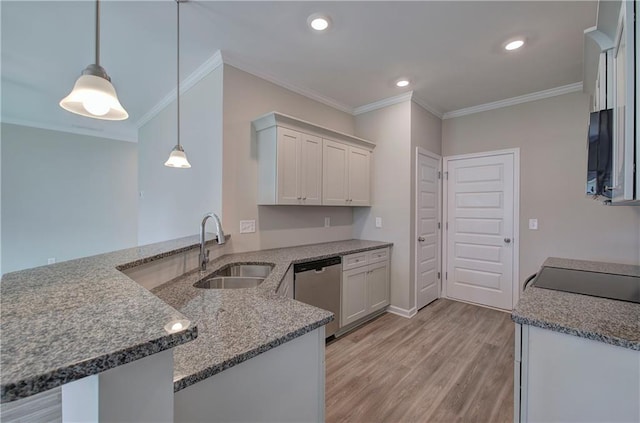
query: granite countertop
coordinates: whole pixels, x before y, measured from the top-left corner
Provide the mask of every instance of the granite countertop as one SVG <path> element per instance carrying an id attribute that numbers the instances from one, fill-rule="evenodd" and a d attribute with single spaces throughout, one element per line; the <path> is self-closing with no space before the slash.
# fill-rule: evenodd
<path id="1" fill-rule="evenodd" d="M 196 270 L 166 283 L 152 290 L 158 297 L 184 314 L 198 326 L 198 338 L 194 341 L 174 348 L 174 391 L 178 391 L 330 322 L 333 318 L 333 313 L 275 294 L 278 287 L 292 264 L 391 246 L 391 243 L 356 240 L 344 241 L 226 255 L 210 262 L 207 271 L 203 273 Z M 255 288 L 223 290 L 193 288 L 194 283 L 230 263 L 259 264 L 273 264 L 274 268 L 262 284 Z"/>
<path id="2" fill-rule="evenodd" d="M 529 286 L 521 295 L 520 300 L 512 313 L 512 320 L 517 323 L 530 325 L 598 341 L 613 345 L 640 351 L 640 304 L 540 288 Z M 548 258 L 542 266 L 605 273 L 609 273 L 640 277 L 640 266 L 555 258 Z"/>
<path id="3" fill-rule="evenodd" d="M 187 250 L 199 245 L 199 237 L 193 236 L 59 263 L 10 273 L 3 275 L 0 286 L 0 334 L 2 341 L 0 352 L 0 399 L 2 403 L 13 401 L 125 364 L 193 340 L 197 337 L 197 327 L 192 324 L 174 333 L 166 331 L 164 325 L 187 318 L 119 271 Z"/>

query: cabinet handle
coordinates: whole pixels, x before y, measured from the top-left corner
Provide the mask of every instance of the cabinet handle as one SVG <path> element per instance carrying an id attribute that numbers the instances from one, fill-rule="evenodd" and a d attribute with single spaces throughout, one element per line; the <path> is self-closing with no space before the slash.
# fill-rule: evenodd
<path id="1" fill-rule="evenodd" d="M 307 198 L 308 197 L 303 197 L 302 200 L 306 200 Z"/>
<path id="2" fill-rule="evenodd" d="M 298 201 L 299 200 L 303 199 L 301 197 L 297 197 Z"/>

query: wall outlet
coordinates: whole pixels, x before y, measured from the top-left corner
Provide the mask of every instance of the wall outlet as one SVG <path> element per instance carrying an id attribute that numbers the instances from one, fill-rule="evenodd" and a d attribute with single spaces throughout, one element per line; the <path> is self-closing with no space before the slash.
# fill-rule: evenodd
<path id="1" fill-rule="evenodd" d="M 56 261 L 56 259 L 54 258 L 48 258 L 47 260 L 47 264 L 54 264 Z"/>
<path id="2" fill-rule="evenodd" d="M 375 227 L 378 228 L 382 228 L 382 218 L 380 217 L 376 217 L 375 220 Z"/>
<path id="3" fill-rule="evenodd" d="M 330 227 L 330 217 L 325 217 L 324 223 L 324 227 Z"/>
<path id="4" fill-rule="evenodd" d="M 140 199 L 144 199 L 145 193 L 144 191 L 139 191 L 139 197 Z"/>
<path id="5" fill-rule="evenodd" d="M 256 221 L 254 220 L 241 220 L 240 223 L 240 233 L 255 233 L 256 231 Z"/>
<path id="6" fill-rule="evenodd" d="M 529 219 L 529 229 L 532 230 L 538 230 L 538 220 L 536 219 Z"/>

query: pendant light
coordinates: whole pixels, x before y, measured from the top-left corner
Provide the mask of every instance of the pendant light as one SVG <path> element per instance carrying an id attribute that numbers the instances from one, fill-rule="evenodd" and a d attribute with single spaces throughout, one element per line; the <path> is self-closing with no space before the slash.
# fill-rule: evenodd
<path id="1" fill-rule="evenodd" d="M 128 118 L 128 114 L 118 100 L 116 92 L 106 71 L 100 65 L 100 7 L 99 0 L 96 0 L 96 8 L 95 63 L 89 65 L 83 70 L 82 74 L 77 80 L 70 94 L 61 100 L 59 104 L 62 108 L 70 112 L 91 118 L 107 120 L 124 120 Z"/>
<path id="2" fill-rule="evenodd" d="M 168 159 L 164 164 L 166 167 L 186 168 L 190 168 L 191 166 L 187 159 L 185 152 L 180 143 L 180 11 L 180 2 L 185 0 L 176 0 L 177 8 L 177 87 L 176 91 L 177 99 L 176 98 L 177 105 L 177 145 L 172 150 Z"/>

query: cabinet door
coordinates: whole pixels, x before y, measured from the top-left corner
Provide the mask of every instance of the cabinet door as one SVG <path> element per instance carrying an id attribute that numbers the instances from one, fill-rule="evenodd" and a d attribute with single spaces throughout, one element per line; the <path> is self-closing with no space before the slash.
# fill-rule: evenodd
<path id="1" fill-rule="evenodd" d="M 368 266 L 367 276 L 368 296 L 368 314 L 386 307 L 389 303 L 389 268 L 388 261 L 374 264 Z"/>
<path id="2" fill-rule="evenodd" d="M 368 267 L 363 267 L 343 272 L 342 291 L 342 306 L 341 327 L 354 322 L 368 314 L 367 275 Z"/>
<path id="3" fill-rule="evenodd" d="M 349 179 L 349 189 L 348 204 L 352 206 L 366 206 L 370 205 L 370 152 L 366 150 L 354 147 L 349 147 Z"/>
<path id="4" fill-rule="evenodd" d="M 322 161 L 323 151 L 322 138 L 302 133 L 301 142 L 301 168 L 300 172 L 301 180 L 301 192 L 303 204 L 310 205 L 318 205 L 322 204 Z"/>
<path id="5" fill-rule="evenodd" d="M 323 141 L 323 190 L 322 188 L 323 205 L 348 205 L 347 201 L 348 195 L 348 167 L 349 147 L 346 145 L 325 139 Z"/>
<path id="6" fill-rule="evenodd" d="M 284 128 L 278 128 L 277 133 L 278 138 L 277 147 L 277 204 L 300 204 L 301 195 L 300 184 L 300 165 L 301 133 Z"/>

